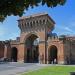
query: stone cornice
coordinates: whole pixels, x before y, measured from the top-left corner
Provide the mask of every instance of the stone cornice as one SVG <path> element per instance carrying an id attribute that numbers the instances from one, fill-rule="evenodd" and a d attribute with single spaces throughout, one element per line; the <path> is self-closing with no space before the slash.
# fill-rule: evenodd
<path id="1" fill-rule="evenodd" d="M 21 43 L 11 43 L 11 45 L 17 45 L 26 44 L 23 42 Z M 43 40 L 39 42 L 39 44 L 44 43 L 46 42 Z"/>

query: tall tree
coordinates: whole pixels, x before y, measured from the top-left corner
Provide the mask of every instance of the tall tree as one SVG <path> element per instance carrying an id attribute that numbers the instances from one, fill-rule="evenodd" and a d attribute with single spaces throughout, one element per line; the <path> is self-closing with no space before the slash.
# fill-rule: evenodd
<path id="1" fill-rule="evenodd" d="M 16 15 L 21 16 L 22 16 L 24 12 L 25 9 L 26 11 L 29 7 L 30 5 L 32 7 L 40 5 L 39 4 L 39 3 L 43 5 L 46 4 L 47 4 L 48 7 L 56 7 L 58 5 L 62 5 L 67 1 L 65 0 L 0 0 L 0 21 L 2 21 L 8 16 L 13 15 L 18 16 Z"/>

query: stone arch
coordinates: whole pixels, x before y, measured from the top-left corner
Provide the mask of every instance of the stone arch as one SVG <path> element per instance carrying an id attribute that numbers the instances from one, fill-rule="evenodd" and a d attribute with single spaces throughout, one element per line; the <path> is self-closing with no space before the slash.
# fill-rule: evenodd
<path id="1" fill-rule="evenodd" d="M 58 51 L 57 46 L 53 45 L 51 45 L 48 50 L 48 61 L 51 65 L 51 63 L 54 64 L 58 63 L 58 57 L 57 59 Z"/>
<path id="2" fill-rule="evenodd" d="M 18 49 L 16 47 L 12 47 L 11 50 L 11 61 L 16 62 L 17 62 L 17 61 Z"/>
<path id="3" fill-rule="evenodd" d="M 31 63 L 35 63 L 39 61 L 39 45 L 37 43 L 35 46 L 34 41 L 37 41 L 35 40 L 39 37 L 33 33 L 31 34 L 30 32 L 30 34 L 26 36 L 25 43 L 25 53 L 24 51 L 25 54 L 24 55 L 25 59 L 24 57 L 24 62 Z"/>
<path id="4" fill-rule="evenodd" d="M 40 37 L 36 34 L 38 33 L 32 32 L 29 33 L 25 36 L 24 43 L 28 37 L 32 35 L 34 35 L 38 37 L 39 39 Z"/>

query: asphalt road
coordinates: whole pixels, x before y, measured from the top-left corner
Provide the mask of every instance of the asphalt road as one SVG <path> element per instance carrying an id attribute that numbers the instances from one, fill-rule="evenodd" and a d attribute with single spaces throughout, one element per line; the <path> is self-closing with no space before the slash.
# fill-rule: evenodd
<path id="1" fill-rule="evenodd" d="M 4 64 L 0 64 L 0 75 L 20 75 L 21 73 L 31 71 L 36 70 L 42 67 L 43 66 L 41 66 L 36 63 L 2 63 Z"/>

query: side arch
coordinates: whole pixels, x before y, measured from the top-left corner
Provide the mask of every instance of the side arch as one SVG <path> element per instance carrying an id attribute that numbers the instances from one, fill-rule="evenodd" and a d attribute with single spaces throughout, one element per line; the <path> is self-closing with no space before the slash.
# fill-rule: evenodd
<path id="1" fill-rule="evenodd" d="M 11 61 L 16 62 L 17 62 L 18 50 L 16 47 L 12 47 L 11 50 Z"/>
<path id="2" fill-rule="evenodd" d="M 55 45 L 51 45 L 48 50 L 48 61 L 50 64 L 54 64 L 58 63 L 58 59 L 57 54 L 58 56 L 58 50 L 56 46 Z"/>

